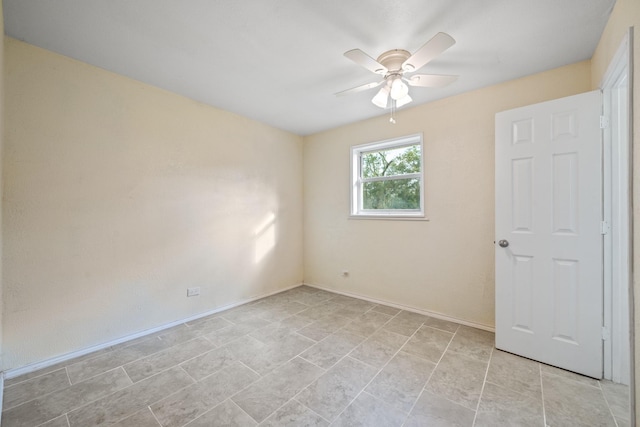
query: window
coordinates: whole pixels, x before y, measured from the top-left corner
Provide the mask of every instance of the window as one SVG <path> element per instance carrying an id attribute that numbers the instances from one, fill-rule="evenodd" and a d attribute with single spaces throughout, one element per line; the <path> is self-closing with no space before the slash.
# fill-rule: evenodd
<path id="1" fill-rule="evenodd" d="M 351 147 L 351 215 L 357 217 L 396 218 L 424 218 L 423 173 L 423 152 L 422 135 L 418 134 L 400 138 L 355 146 Z"/>

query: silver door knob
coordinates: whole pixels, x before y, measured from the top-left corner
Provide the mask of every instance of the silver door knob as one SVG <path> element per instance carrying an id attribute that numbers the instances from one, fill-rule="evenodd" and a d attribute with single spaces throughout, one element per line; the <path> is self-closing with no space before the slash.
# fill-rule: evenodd
<path id="1" fill-rule="evenodd" d="M 504 240 L 499 240 L 498 244 L 499 244 L 500 247 L 505 248 L 509 246 L 509 242 L 508 241 L 503 239 Z"/>

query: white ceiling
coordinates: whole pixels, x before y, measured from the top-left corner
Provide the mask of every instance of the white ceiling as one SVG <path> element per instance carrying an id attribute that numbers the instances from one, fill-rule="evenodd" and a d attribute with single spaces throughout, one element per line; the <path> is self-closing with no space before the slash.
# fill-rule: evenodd
<path id="1" fill-rule="evenodd" d="M 615 0 L 187 0 L 4 0 L 5 31 L 9 36 L 188 97 L 301 135 L 305 135 L 387 113 L 370 102 L 376 89 L 338 98 L 336 92 L 376 80 L 378 76 L 358 66 L 342 55 L 346 50 L 360 48 L 374 58 L 386 50 L 400 48 L 414 52 L 439 31 L 449 33 L 458 43 L 419 71 L 426 73 L 460 75 L 459 79 L 448 87 L 439 89 L 411 88 L 413 103 L 404 108 L 587 59 L 592 56 Z"/>

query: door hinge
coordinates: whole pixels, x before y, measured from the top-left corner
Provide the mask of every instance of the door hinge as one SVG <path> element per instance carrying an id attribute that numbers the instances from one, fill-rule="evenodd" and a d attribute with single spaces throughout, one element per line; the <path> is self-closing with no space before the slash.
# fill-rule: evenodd
<path id="1" fill-rule="evenodd" d="M 609 125 L 610 121 L 608 117 L 603 115 L 601 116 L 600 117 L 600 127 L 601 129 L 605 129 L 609 127 Z"/>
<path id="2" fill-rule="evenodd" d="M 609 330 L 605 327 L 603 325 L 602 330 L 602 340 L 606 341 L 610 339 L 610 334 Z"/>
<path id="3" fill-rule="evenodd" d="M 606 221 L 601 221 L 601 234 L 604 235 L 608 234 L 610 230 L 610 226 L 608 222 Z"/>

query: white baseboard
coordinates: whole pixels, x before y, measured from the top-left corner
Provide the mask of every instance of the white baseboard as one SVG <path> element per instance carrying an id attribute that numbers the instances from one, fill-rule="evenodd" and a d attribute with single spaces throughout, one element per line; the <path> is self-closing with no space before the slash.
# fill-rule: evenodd
<path id="1" fill-rule="evenodd" d="M 400 309 L 417 313 L 463 325 L 495 333 L 495 327 L 493 326 L 472 322 L 434 312 L 400 304 L 373 298 L 364 295 L 348 292 L 340 291 L 319 285 L 305 282 L 304 285 L 334 293 L 352 297 L 365 300 L 373 303 L 385 305 Z"/>
<path id="2" fill-rule="evenodd" d="M 128 341 L 148 335 L 188 322 L 239 306 L 256 300 L 280 293 L 303 285 L 303 282 L 298 284 L 282 289 L 246 299 L 186 318 L 168 323 L 160 326 L 135 333 L 107 342 L 83 349 L 79 350 L 21 367 L 6 370 L 1 378 L 11 379 L 26 374 L 42 369 L 97 351 Z M 2 389 L 0 388 L 0 398 Z"/>

